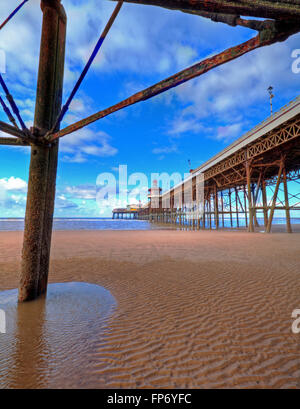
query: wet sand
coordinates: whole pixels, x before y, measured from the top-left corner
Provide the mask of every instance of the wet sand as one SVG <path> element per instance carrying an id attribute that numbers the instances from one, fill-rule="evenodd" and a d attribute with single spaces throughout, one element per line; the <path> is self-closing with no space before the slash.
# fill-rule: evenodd
<path id="1" fill-rule="evenodd" d="M 12 388 L 16 387 L 29 388 L 51 388 L 61 384 L 65 387 L 81 384 L 81 379 L 88 375 L 90 370 L 88 357 L 93 354 L 99 338 L 104 336 L 107 326 L 107 320 L 115 309 L 115 300 L 109 292 L 99 285 L 73 282 L 65 283 L 49 284 L 47 297 L 41 297 L 33 302 L 23 303 L 17 303 L 17 289 L 4 291 L 0 291 L 0 307 L 6 312 L 6 334 L 0 334 L 0 388 Z M 78 371 L 78 367 L 83 369 Z"/>
<path id="2" fill-rule="evenodd" d="M 300 387 L 300 334 L 293 334 L 291 330 L 293 309 L 300 308 L 300 234 L 275 233 L 270 235 L 258 233 L 250 234 L 242 232 L 135 231 L 54 232 L 50 280 L 51 283 L 81 281 L 100 285 L 109 290 L 116 300 L 117 305 L 107 324 L 106 330 L 100 334 L 91 331 L 90 337 L 93 341 L 93 349 L 87 358 L 87 364 L 78 367 L 78 376 L 64 382 L 51 380 L 51 387 L 172 388 L 217 388 L 240 387 L 293 388 Z M 0 232 L 0 291 L 17 287 L 22 237 L 20 232 Z M 19 381 L 10 387 L 22 387 L 22 379 L 15 377 Z"/>

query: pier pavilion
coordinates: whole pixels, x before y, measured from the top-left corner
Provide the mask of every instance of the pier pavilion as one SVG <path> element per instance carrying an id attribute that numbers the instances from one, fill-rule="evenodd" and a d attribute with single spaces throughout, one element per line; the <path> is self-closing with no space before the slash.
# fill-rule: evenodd
<path id="1" fill-rule="evenodd" d="M 138 219 L 139 209 L 128 209 L 124 208 L 116 209 L 118 208 L 114 209 L 113 210 L 113 219 L 130 219 L 135 220 L 133 219 Z"/>

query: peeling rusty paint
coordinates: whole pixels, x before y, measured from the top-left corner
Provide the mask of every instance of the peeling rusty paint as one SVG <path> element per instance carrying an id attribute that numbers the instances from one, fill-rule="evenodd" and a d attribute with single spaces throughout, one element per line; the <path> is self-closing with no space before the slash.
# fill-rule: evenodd
<path id="1" fill-rule="evenodd" d="M 248 16 L 275 19 L 289 19 L 299 21 L 300 15 L 300 4 L 298 0 L 250 0 L 246 1 L 228 0 L 164 0 L 125 0 L 126 2 L 140 4 L 157 6 L 169 9 L 178 10 L 193 14 L 200 14 L 202 11 L 212 13 L 221 14 L 219 13 L 243 16 Z"/>

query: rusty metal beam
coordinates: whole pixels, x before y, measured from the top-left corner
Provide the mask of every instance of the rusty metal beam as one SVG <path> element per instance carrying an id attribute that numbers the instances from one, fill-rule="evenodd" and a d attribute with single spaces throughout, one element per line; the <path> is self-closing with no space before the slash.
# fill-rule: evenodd
<path id="1" fill-rule="evenodd" d="M 251 165 L 247 160 L 246 165 L 247 185 L 248 200 L 249 218 L 249 222 L 248 231 L 250 232 L 254 232 L 253 215 L 252 192 L 251 194 Z"/>
<path id="2" fill-rule="evenodd" d="M 66 103 L 59 114 L 52 129 L 52 132 L 55 132 L 57 128 L 63 119 L 69 108 L 71 103 L 79 89 L 90 68 L 98 53 L 114 22 L 120 11 L 124 1 L 119 1 L 113 12 L 100 37 L 89 59 L 73 89 Z"/>
<path id="3" fill-rule="evenodd" d="M 201 15 L 201 12 L 209 13 L 214 18 L 215 14 L 236 15 L 258 17 L 276 19 L 286 18 L 287 19 L 295 20 L 300 18 L 300 4 L 298 0 L 245 0 L 241 1 L 235 0 L 156 0 L 125 0 L 125 2 L 164 7 L 168 9 L 177 10 L 188 13 Z"/>
<path id="4" fill-rule="evenodd" d="M 300 137 L 300 117 L 298 116 L 290 121 L 282 128 L 275 130 L 261 138 L 256 142 L 249 146 L 248 146 L 222 161 L 205 172 L 205 180 L 207 180 L 226 171 L 231 169 L 239 173 L 237 166 L 245 163 L 245 158 L 252 159 L 259 158 L 267 152 L 272 150 Z M 272 163 L 268 163 L 267 165 L 274 166 L 279 165 L 279 161 L 273 161 Z M 259 167 L 264 165 L 258 164 Z M 227 173 L 226 177 L 229 177 Z"/>
<path id="5" fill-rule="evenodd" d="M 31 150 L 31 158 L 29 176 L 23 248 L 20 279 L 19 286 L 19 301 L 22 302 L 31 300 L 46 292 L 48 276 L 49 261 L 54 204 L 58 145 L 54 143 L 50 146 L 41 146 L 33 144 Z M 43 17 L 40 58 L 34 128 L 39 135 L 37 139 L 42 139 L 43 133 L 51 129 L 61 108 L 62 87 L 63 83 L 64 53 L 66 26 L 66 16 L 60 0 L 42 0 L 41 5 Z"/>
<path id="6" fill-rule="evenodd" d="M 27 134 L 25 134 L 25 133 L 14 126 L 8 124 L 2 121 L 0 121 L 0 131 L 25 140 L 28 138 Z"/>
<path id="7" fill-rule="evenodd" d="M 0 25 L 0 29 L 1 31 L 3 27 L 4 29 L 4 27 L 15 15 L 24 5 L 25 3 L 29 1 L 30 0 L 25 0 L 8 16 L 7 19 Z"/>

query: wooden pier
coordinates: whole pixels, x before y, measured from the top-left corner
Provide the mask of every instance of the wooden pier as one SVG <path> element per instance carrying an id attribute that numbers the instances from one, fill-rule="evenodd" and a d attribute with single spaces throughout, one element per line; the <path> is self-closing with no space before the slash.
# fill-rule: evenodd
<path id="1" fill-rule="evenodd" d="M 135 220 L 139 219 L 139 214 L 140 210 L 139 209 L 133 210 L 124 209 L 120 208 L 122 209 L 113 209 L 113 219 L 122 219 Z"/>

